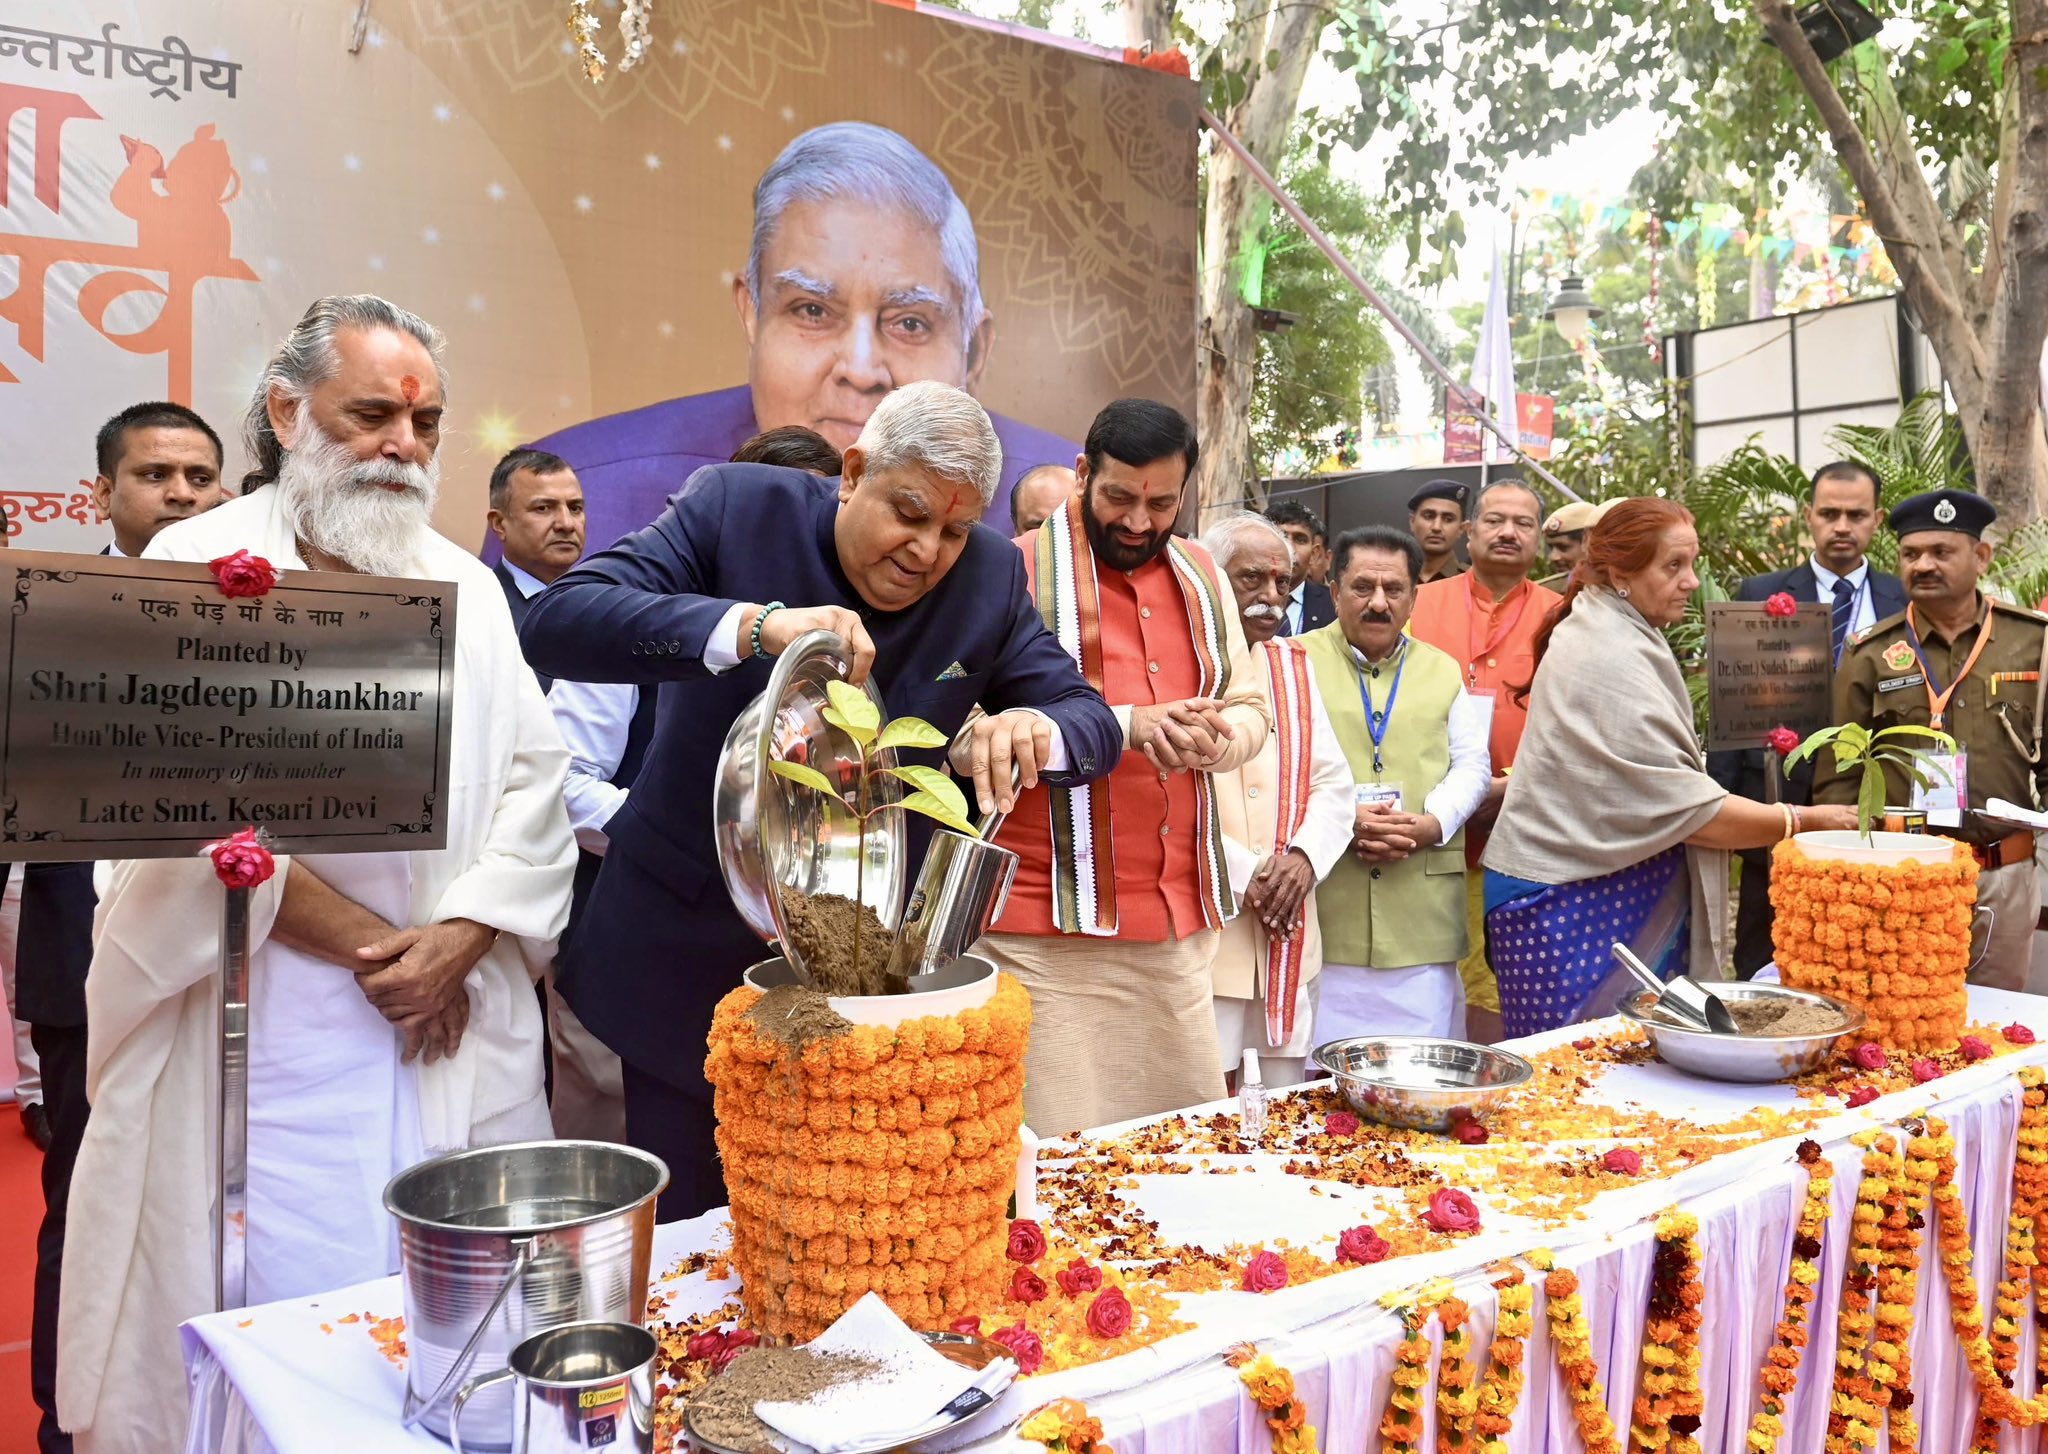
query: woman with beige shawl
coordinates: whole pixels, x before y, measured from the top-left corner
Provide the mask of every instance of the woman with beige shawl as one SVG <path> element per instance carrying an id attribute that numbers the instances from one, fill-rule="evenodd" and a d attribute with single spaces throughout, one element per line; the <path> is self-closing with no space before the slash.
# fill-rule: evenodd
<path id="1" fill-rule="evenodd" d="M 1727 957 L 1729 850 L 1767 846 L 1797 831 L 1853 827 L 1853 809 L 1767 805 L 1726 792 L 1708 776 L 1684 677 L 1660 630 L 1681 621 L 1697 580 L 1698 542 L 1690 513 L 1669 499 L 1639 498 L 1617 503 L 1595 526 L 1561 613 L 1538 639 L 1527 726 L 1496 828 L 1483 857 L 1489 959 L 1498 973 L 1506 1035 L 1527 1035 L 1610 1011 L 1601 992 L 1612 970 L 1611 944 L 1627 943 L 1666 978 L 1693 970 L 1717 978 Z"/>

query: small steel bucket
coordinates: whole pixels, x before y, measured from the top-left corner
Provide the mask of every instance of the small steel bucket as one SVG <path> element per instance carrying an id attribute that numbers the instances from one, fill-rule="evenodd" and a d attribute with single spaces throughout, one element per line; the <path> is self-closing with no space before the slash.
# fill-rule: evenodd
<path id="1" fill-rule="evenodd" d="M 384 1204 L 400 1224 L 401 1275 L 410 1359 L 404 1417 L 448 1438 L 451 1397 L 475 1367 L 502 1368 L 515 1347 L 536 1333 L 578 1321 L 644 1322 L 656 1198 L 669 1182 L 668 1168 L 657 1158 L 626 1146 L 584 1141 L 548 1141 L 496 1146 L 448 1154 L 404 1170 L 387 1185 Z M 512 1392 L 499 1385 L 476 1395 L 466 1413 L 468 1447 L 477 1450 L 509 1450 L 512 1440 Z"/>
<path id="2" fill-rule="evenodd" d="M 952 831 L 935 831 L 918 878 L 899 921 L 888 967 L 889 974 L 912 978 L 940 971 L 960 958 L 982 936 L 1001 913 L 1019 863 L 1018 855 L 995 844 Z"/>
<path id="3" fill-rule="evenodd" d="M 470 1404 L 489 1388 L 510 1384 L 514 1398 L 512 1454 L 582 1454 L 586 1449 L 608 1447 L 611 1454 L 652 1454 L 657 1338 L 636 1323 L 588 1322 L 557 1327 L 529 1338 L 513 1350 L 506 1369 L 468 1381 L 454 1399 L 451 1425 L 456 1454 L 480 1447 L 464 1437 L 463 1420 Z"/>

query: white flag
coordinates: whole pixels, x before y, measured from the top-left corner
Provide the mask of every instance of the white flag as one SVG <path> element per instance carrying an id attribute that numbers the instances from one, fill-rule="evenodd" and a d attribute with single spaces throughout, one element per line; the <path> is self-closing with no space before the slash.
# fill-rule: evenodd
<path id="1" fill-rule="evenodd" d="M 1510 319 L 1500 250 L 1497 239 L 1493 249 L 1491 278 L 1470 380 L 1471 387 L 1484 397 L 1487 413 L 1513 437 L 1517 428 L 1517 394 L 1510 337 Z M 1489 430 L 1486 437 L 1485 460 L 1496 463 L 1515 458 Z"/>

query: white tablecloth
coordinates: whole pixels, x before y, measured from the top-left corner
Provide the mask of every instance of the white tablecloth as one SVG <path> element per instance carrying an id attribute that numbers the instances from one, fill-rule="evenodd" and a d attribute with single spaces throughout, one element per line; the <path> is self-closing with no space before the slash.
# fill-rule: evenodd
<path id="1" fill-rule="evenodd" d="M 1805 1180 L 1792 1158 L 1794 1138 L 1777 1137 L 1682 1172 L 1603 1194 L 1580 1223 L 1547 1228 L 1490 1207 L 1484 1232 L 1445 1252 L 1397 1260 L 1266 1295 L 1208 1293 L 1185 1304 L 1198 1328 L 1116 1360 L 1021 1381 L 981 1428 L 1004 1429 L 1031 1407 L 1056 1396 L 1085 1398 L 1120 1454 L 1267 1454 L 1269 1434 L 1221 1352 L 1251 1339 L 1292 1370 L 1325 1451 L 1375 1449 L 1399 1325 L 1376 1304 L 1379 1294 L 1439 1275 L 1456 1276 L 1473 1310 L 1475 1355 L 1491 1335 L 1494 1299 L 1483 1269 L 1500 1259 L 1545 1244 L 1580 1274 L 1609 1405 L 1624 1432 L 1635 1386 L 1657 1211 L 1681 1201 L 1701 1218 L 1707 1320 L 1702 1339 L 1706 1454 L 1742 1454 L 1762 1357 L 1771 1342 Z M 363 1324 L 403 1311 L 396 1277 L 317 1297 L 195 1319 L 182 1330 L 194 1412 L 187 1454 L 323 1454 L 327 1451 L 446 1450 L 433 1436 L 398 1428 L 405 1375 L 381 1354 Z M 1823 1437 L 1833 1324 L 1861 1158 L 1849 1135 L 1933 1108 L 1957 1136 L 1958 1183 L 1969 1212 L 1981 1286 L 1999 1278 L 2019 1101 L 2018 1066 L 2048 1062 L 2046 1043 L 1834 1117 L 1811 1133 L 1838 1168 L 1814 1338 L 1786 1423 L 1786 1454 L 1819 1449 Z M 1250 1175 L 1145 1177 L 1135 1196 L 1169 1239 L 1218 1243 L 1288 1236 L 1305 1243 L 1376 1216 L 1382 1193 L 1319 1182 L 1320 1197 L 1273 1167 Z M 1912 1349 L 1913 1381 L 1928 1454 L 1965 1451 L 1976 1402 L 1952 1333 L 1930 1233 Z M 1656 1065 L 1611 1067 L 1592 1093 L 1713 1124 L 1763 1105 L 1791 1109 L 1796 1097 L 1784 1087 L 1716 1085 Z M 1536 1330 L 1528 1345 L 1528 1381 L 1508 1444 L 1515 1454 L 1565 1454 L 1581 1447 L 1543 1325 L 1539 1290 Z M 653 1260 L 657 1273 L 714 1242 L 722 1213 L 657 1228 Z M 2048 1000 L 1973 989 L 1971 1019 L 1995 1024 L 2020 1019 L 2048 1032 Z M 697 1275 L 663 1281 L 673 1317 L 715 1308 L 734 1291 Z M 1583 1025 L 1517 1045 L 1539 1051 L 1588 1033 Z M 2033 1368 L 2031 1322 L 2020 1368 Z M 1016 1443 L 999 1431 L 983 1443 Z"/>

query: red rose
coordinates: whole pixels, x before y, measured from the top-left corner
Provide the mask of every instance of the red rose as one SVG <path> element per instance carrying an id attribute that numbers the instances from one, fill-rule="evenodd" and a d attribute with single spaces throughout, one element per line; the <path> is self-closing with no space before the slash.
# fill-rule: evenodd
<path id="1" fill-rule="evenodd" d="M 2018 1022 L 2004 1027 L 2001 1033 L 2007 1042 L 2014 1045 L 2030 1045 L 2036 1043 L 2036 1034 L 2028 1027 Z"/>
<path id="2" fill-rule="evenodd" d="M 1109 1287 L 1099 1294 L 1088 1309 L 1087 1324 L 1090 1332 L 1099 1338 L 1107 1340 L 1119 1337 L 1129 1329 L 1132 1321 L 1132 1309 L 1123 1291 L 1116 1287 Z"/>
<path id="3" fill-rule="evenodd" d="M 1368 1265 L 1382 1260 L 1390 1254 L 1390 1245 L 1370 1226 L 1363 1225 L 1346 1230 L 1339 1237 L 1337 1260 L 1341 1263 Z"/>
<path id="4" fill-rule="evenodd" d="M 981 1319 L 977 1316 L 965 1316 L 954 1321 L 948 1325 L 948 1331 L 970 1337 L 979 1336 L 981 1332 Z"/>
<path id="5" fill-rule="evenodd" d="M 1967 1061 L 1979 1061 L 1991 1057 L 1994 1053 L 1991 1047 L 1979 1037 L 1973 1035 L 1962 1037 L 1959 1046 L 1960 1052 Z"/>
<path id="6" fill-rule="evenodd" d="M 1453 1188 L 1440 1188 L 1432 1194 L 1424 1219 L 1428 1226 L 1441 1233 L 1457 1233 L 1475 1230 L 1480 1226 L 1480 1211 L 1473 1201 L 1464 1191 Z"/>
<path id="7" fill-rule="evenodd" d="M 1602 1159 L 1604 1169 L 1613 1173 L 1631 1176 L 1639 1174 L 1642 1167 L 1641 1155 L 1630 1147 L 1616 1147 L 1606 1152 Z"/>
<path id="8" fill-rule="evenodd" d="M 1789 754 L 1798 748 L 1802 740 L 1798 732 L 1788 727 L 1780 726 L 1771 730 L 1767 737 L 1767 746 L 1781 756 Z"/>
<path id="9" fill-rule="evenodd" d="M 273 876 L 275 869 L 274 858 L 260 840 L 256 829 L 246 827 L 226 839 L 208 846 L 206 850 L 212 861 L 216 875 L 222 884 L 229 888 L 252 888 L 265 882 Z"/>
<path id="10" fill-rule="evenodd" d="M 1015 1272 L 1009 1291 L 1009 1296 L 1012 1301 L 1024 1303 L 1035 1303 L 1044 1299 L 1049 1295 L 1046 1283 L 1028 1268 L 1020 1268 Z"/>
<path id="11" fill-rule="evenodd" d="M 1000 1329 L 989 1335 L 990 1340 L 1006 1348 L 1018 1363 L 1020 1374 L 1029 1375 L 1036 1373 L 1043 1364 L 1044 1352 L 1041 1339 L 1021 1322 Z"/>
<path id="12" fill-rule="evenodd" d="M 1347 1111 L 1339 1111 L 1327 1115 L 1325 1123 L 1325 1133 L 1334 1137 L 1349 1137 L 1356 1134 L 1361 1124 L 1358 1116 Z"/>
<path id="13" fill-rule="evenodd" d="M 726 1345 L 726 1334 L 719 1329 L 691 1336 L 685 1344 L 686 1357 L 692 1360 L 715 1361 Z"/>
<path id="14" fill-rule="evenodd" d="M 1011 1260 L 1026 1264 L 1034 1263 L 1047 1251 L 1047 1240 L 1037 1221 L 1021 1218 L 1011 1224 L 1007 1253 Z"/>
<path id="15" fill-rule="evenodd" d="M 1270 1292 L 1286 1286 L 1289 1280 L 1289 1270 L 1283 1257 L 1268 1250 L 1261 1250 L 1248 1261 L 1243 1272 L 1242 1283 L 1243 1290 L 1256 1293 Z"/>
<path id="16" fill-rule="evenodd" d="M 1943 1072 L 1936 1062 L 1929 1058 L 1922 1057 L 1914 1060 L 1911 1064 L 1911 1073 L 1916 1083 L 1923 1084 L 1941 1076 Z"/>
<path id="17" fill-rule="evenodd" d="M 1789 592 L 1779 592 L 1769 597 L 1764 603 L 1766 615 L 1772 618 L 1783 619 L 1795 617 L 1798 613 L 1798 603 Z"/>
<path id="18" fill-rule="evenodd" d="M 1063 1291 L 1070 1296 L 1098 1290 L 1102 1285 L 1102 1275 L 1100 1269 L 1076 1258 L 1057 1274 L 1056 1280 Z"/>
<path id="19" fill-rule="evenodd" d="M 1461 1144 L 1472 1145 L 1486 1144 L 1490 1135 L 1481 1121 L 1469 1117 L 1460 1120 L 1454 1125 L 1452 1134 Z"/>
<path id="20" fill-rule="evenodd" d="M 210 561 L 209 566 L 223 595 L 229 598 L 263 596 L 277 584 L 278 572 L 266 559 L 253 555 L 245 548 L 228 555 Z"/>
<path id="21" fill-rule="evenodd" d="M 759 1342 L 759 1335 L 750 1330 L 736 1330 L 725 1338 L 725 1345 L 712 1359 L 713 1372 L 722 1372 L 742 1353 Z"/>
<path id="22" fill-rule="evenodd" d="M 1847 1097 L 1846 1104 L 1849 1108 L 1856 1108 L 1869 1104 L 1878 1098 L 1879 1092 L 1871 1086 L 1863 1085 L 1853 1089 Z"/>
<path id="23" fill-rule="evenodd" d="M 1853 1059 L 1859 1067 L 1872 1070 L 1884 1069 L 1888 1062 L 1888 1055 L 1883 1047 L 1873 1042 L 1862 1042 L 1853 1051 Z"/>

